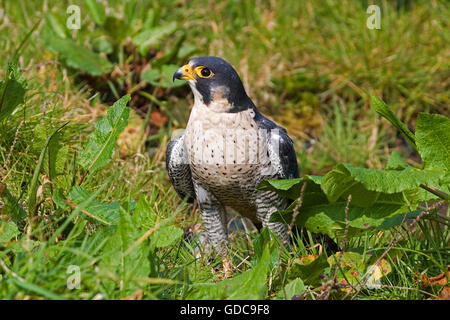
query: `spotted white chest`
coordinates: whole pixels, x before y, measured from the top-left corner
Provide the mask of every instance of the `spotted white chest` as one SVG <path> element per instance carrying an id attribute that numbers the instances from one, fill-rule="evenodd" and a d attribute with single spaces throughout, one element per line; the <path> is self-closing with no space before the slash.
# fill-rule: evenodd
<path id="1" fill-rule="evenodd" d="M 201 103 L 195 103 L 185 133 L 185 142 L 193 180 L 212 192 L 223 204 L 233 207 L 240 212 L 244 211 L 249 213 L 254 211 L 254 194 L 256 186 L 263 177 L 269 178 L 276 176 L 276 170 L 272 164 L 267 143 L 267 132 L 259 129 L 255 120 L 255 111 L 251 109 L 235 113 L 217 112 Z"/>

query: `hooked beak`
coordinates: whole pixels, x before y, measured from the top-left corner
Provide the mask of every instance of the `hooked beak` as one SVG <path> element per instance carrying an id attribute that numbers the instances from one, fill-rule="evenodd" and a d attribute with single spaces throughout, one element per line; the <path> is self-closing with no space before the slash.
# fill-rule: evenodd
<path id="1" fill-rule="evenodd" d="M 173 82 L 175 79 L 186 80 L 194 80 L 195 82 L 197 81 L 195 78 L 194 73 L 190 65 L 188 64 L 187 64 L 183 66 L 176 71 L 173 76 Z"/>

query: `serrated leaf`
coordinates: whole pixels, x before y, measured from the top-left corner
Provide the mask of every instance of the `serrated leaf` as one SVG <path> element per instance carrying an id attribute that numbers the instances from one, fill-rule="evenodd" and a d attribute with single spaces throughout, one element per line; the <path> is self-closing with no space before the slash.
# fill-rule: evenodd
<path id="1" fill-rule="evenodd" d="M 267 190 L 275 192 L 283 197 L 295 200 L 299 198 L 302 184 L 306 182 L 308 184 L 306 188 L 306 193 L 321 191 L 320 186 L 323 177 L 315 176 L 307 175 L 301 178 L 291 179 L 269 180 L 264 180 L 256 187 L 260 190 Z"/>
<path id="2" fill-rule="evenodd" d="M 365 190 L 391 194 L 416 189 L 422 184 L 433 185 L 439 185 L 439 181 L 444 175 L 443 170 L 421 170 L 413 168 L 407 168 L 403 170 L 380 170 L 355 167 L 348 164 L 338 164 L 335 168 L 324 176 L 322 183 L 322 188 L 325 193 L 331 202 L 337 201 L 342 195 L 349 194 L 348 191 L 359 183 Z"/>
<path id="3" fill-rule="evenodd" d="M 148 277 L 150 272 L 150 262 L 148 258 L 149 252 L 148 242 L 146 241 L 140 243 L 129 252 L 129 248 L 133 246 L 140 236 L 140 232 L 133 223 L 129 214 L 126 210 L 120 209 L 120 222 L 115 233 L 107 242 L 103 250 L 103 257 L 99 267 L 101 272 L 106 275 L 113 275 L 121 282 L 121 288 L 125 295 L 132 294 L 139 286 L 138 282 L 133 280 L 136 279 Z M 105 286 L 112 290 L 116 287 L 116 283 L 108 277 L 102 277 Z"/>
<path id="4" fill-rule="evenodd" d="M 12 63 L 8 63 L 7 71 L 5 76 L 5 80 L 0 82 L 0 122 L 10 116 L 14 111 L 16 107 L 24 103 L 24 98 L 26 91 L 26 81 L 17 64 Z"/>
<path id="5" fill-rule="evenodd" d="M 169 226 L 164 226 L 157 230 L 153 236 L 152 239 L 153 240 L 156 247 L 160 248 L 169 246 L 182 237 L 184 233 L 181 229 L 172 225 L 167 225 Z"/>
<path id="6" fill-rule="evenodd" d="M 337 202 L 330 204 L 319 204 L 301 208 L 301 213 L 297 217 L 295 223 L 300 226 L 305 227 L 312 232 L 326 234 L 332 237 L 344 238 L 346 222 L 345 214 L 346 202 Z M 377 203 L 369 207 L 364 208 L 350 205 L 348 212 L 348 222 L 349 226 L 348 233 L 348 238 L 361 235 L 365 232 L 377 229 L 385 229 L 387 226 L 385 220 L 399 214 L 402 215 L 407 210 L 400 204 Z M 276 212 L 270 218 L 270 222 L 280 222 L 289 223 L 292 219 L 292 211 L 285 210 Z M 397 220 L 390 221 L 390 226 L 394 226 L 396 222 L 402 222 Z"/>
<path id="7" fill-rule="evenodd" d="M 85 6 L 86 6 L 88 10 L 90 15 L 95 22 L 97 24 L 101 26 L 105 23 L 106 14 L 102 4 L 99 2 L 95 0 L 84 0 Z"/>
<path id="8" fill-rule="evenodd" d="M 140 194 L 139 199 L 134 209 L 134 213 L 132 216 L 132 220 L 134 224 L 139 228 L 144 231 L 151 229 L 155 224 L 157 219 L 157 215 L 152 209 L 149 203 L 143 194 Z"/>
<path id="9" fill-rule="evenodd" d="M 389 107 L 380 99 L 372 95 L 370 95 L 373 108 L 375 109 L 375 111 L 385 118 L 395 126 L 409 143 L 416 149 L 416 143 L 414 134 L 408 129 L 406 125 L 401 122 L 395 115 Z"/>
<path id="10" fill-rule="evenodd" d="M 158 219 L 157 215 L 155 211 L 151 209 L 149 202 L 145 198 L 145 196 L 141 194 L 134 210 L 132 218 L 133 224 L 143 231 L 147 231 L 155 227 Z M 155 247 L 159 248 L 169 246 L 182 237 L 184 233 L 180 228 L 167 224 L 170 222 L 167 220 L 160 222 L 158 226 L 151 236 L 152 243 Z"/>
<path id="11" fill-rule="evenodd" d="M 111 72 L 113 67 L 110 61 L 102 56 L 87 49 L 77 44 L 71 39 L 64 39 L 56 37 L 46 37 L 45 40 L 48 48 L 58 53 L 65 61 L 68 66 L 76 69 L 80 69 L 93 76 L 99 76 Z"/>
<path id="12" fill-rule="evenodd" d="M 112 202 L 108 203 L 100 202 L 96 200 L 92 200 L 87 206 L 82 208 L 81 212 L 86 216 L 94 220 L 94 221 L 109 225 L 117 225 L 120 220 L 120 204 L 117 202 Z M 69 195 L 69 199 L 78 206 L 84 202 L 92 196 L 87 190 L 80 186 L 74 186 L 71 190 Z M 58 201 L 61 200 L 57 198 Z"/>
<path id="13" fill-rule="evenodd" d="M 193 291 L 188 294 L 187 299 L 194 300 L 256 300 L 264 298 L 266 289 L 266 278 L 268 270 L 270 254 L 268 246 L 266 246 L 260 260 L 255 267 L 236 276 L 232 279 L 227 279 L 215 284 L 196 284 Z"/>
<path id="14" fill-rule="evenodd" d="M 407 168 L 410 167 L 403 158 L 402 158 L 398 152 L 394 150 L 391 154 L 389 158 L 385 169 L 390 170 L 402 170 Z"/>
<path id="15" fill-rule="evenodd" d="M 25 210 L 23 209 L 19 203 L 18 199 L 12 194 L 10 192 L 6 186 L 0 182 L 0 197 L 3 201 L 5 205 L 6 212 L 16 224 L 22 221 L 26 218 L 27 214 Z"/>
<path id="16" fill-rule="evenodd" d="M 16 224 L 13 221 L 5 222 L 0 221 L 0 243 L 8 242 L 9 241 L 15 237 L 20 234 Z"/>
<path id="17" fill-rule="evenodd" d="M 69 207 L 69 206 L 66 202 L 66 200 L 62 189 L 61 188 L 57 188 L 53 193 L 52 195 L 52 199 L 58 208 L 63 209 L 65 209 Z"/>
<path id="18" fill-rule="evenodd" d="M 113 106 L 109 108 L 107 115 L 95 123 L 95 131 L 89 136 L 88 141 L 80 155 L 80 163 L 83 168 L 92 173 L 103 167 L 107 163 L 111 160 L 113 151 L 115 147 L 116 141 L 118 136 L 128 124 L 128 120 L 130 109 L 126 107 L 126 105 L 130 99 L 129 95 L 122 96 L 122 98 L 115 102 Z"/>
<path id="19" fill-rule="evenodd" d="M 417 120 L 416 131 L 416 138 L 418 151 L 422 158 L 425 168 L 442 168 L 450 172 L 450 119 L 442 115 L 434 114 L 419 113 Z"/>

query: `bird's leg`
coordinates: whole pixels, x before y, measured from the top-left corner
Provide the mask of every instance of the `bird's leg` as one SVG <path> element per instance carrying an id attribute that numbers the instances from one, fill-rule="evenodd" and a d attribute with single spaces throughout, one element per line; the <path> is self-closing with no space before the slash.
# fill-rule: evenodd
<path id="1" fill-rule="evenodd" d="M 232 265 L 228 255 L 228 248 L 229 242 L 227 232 L 226 213 L 225 209 L 213 194 L 199 185 L 195 185 L 195 188 L 198 204 L 200 208 L 202 221 L 207 233 L 209 239 L 214 249 L 223 259 L 223 267 L 226 278 L 231 274 L 232 269 Z"/>
<path id="2" fill-rule="evenodd" d="M 289 242 L 288 225 L 280 222 L 269 222 L 271 215 L 275 212 L 286 208 L 285 199 L 281 198 L 273 192 L 267 191 L 259 191 L 256 197 L 257 201 L 256 202 L 257 205 L 256 216 L 261 222 L 263 227 L 268 227 L 273 233 L 277 235 L 280 240 L 287 246 Z"/>

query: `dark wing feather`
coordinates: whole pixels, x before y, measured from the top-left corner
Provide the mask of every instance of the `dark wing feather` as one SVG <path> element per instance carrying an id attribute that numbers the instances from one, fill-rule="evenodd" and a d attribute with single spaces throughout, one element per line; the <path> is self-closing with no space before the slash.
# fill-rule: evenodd
<path id="1" fill-rule="evenodd" d="M 188 202 L 192 203 L 195 198 L 195 193 L 192 180 L 191 172 L 186 151 L 185 152 L 184 137 L 184 132 L 171 140 L 168 145 L 166 152 L 166 167 L 171 181 L 174 188 L 181 198 L 188 197 Z"/>
<path id="2" fill-rule="evenodd" d="M 287 132 L 284 128 L 280 127 L 279 133 L 280 139 L 279 138 L 280 162 L 283 169 L 284 178 L 289 179 L 299 178 L 299 170 L 296 156 L 294 148 L 293 142 L 289 136 L 288 136 Z"/>
<path id="3" fill-rule="evenodd" d="M 255 116 L 255 120 L 257 123 L 259 128 L 262 129 L 268 130 L 268 143 L 272 145 L 273 149 L 278 149 L 279 159 L 279 163 L 281 167 L 280 177 L 278 178 L 284 179 L 288 179 L 299 178 L 299 170 L 297 162 L 296 154 L 294 148 L 293 142 L 287 133 L 286 129 L 278 125 L 265 117 L 255 109 L 256 114 Z"/>

